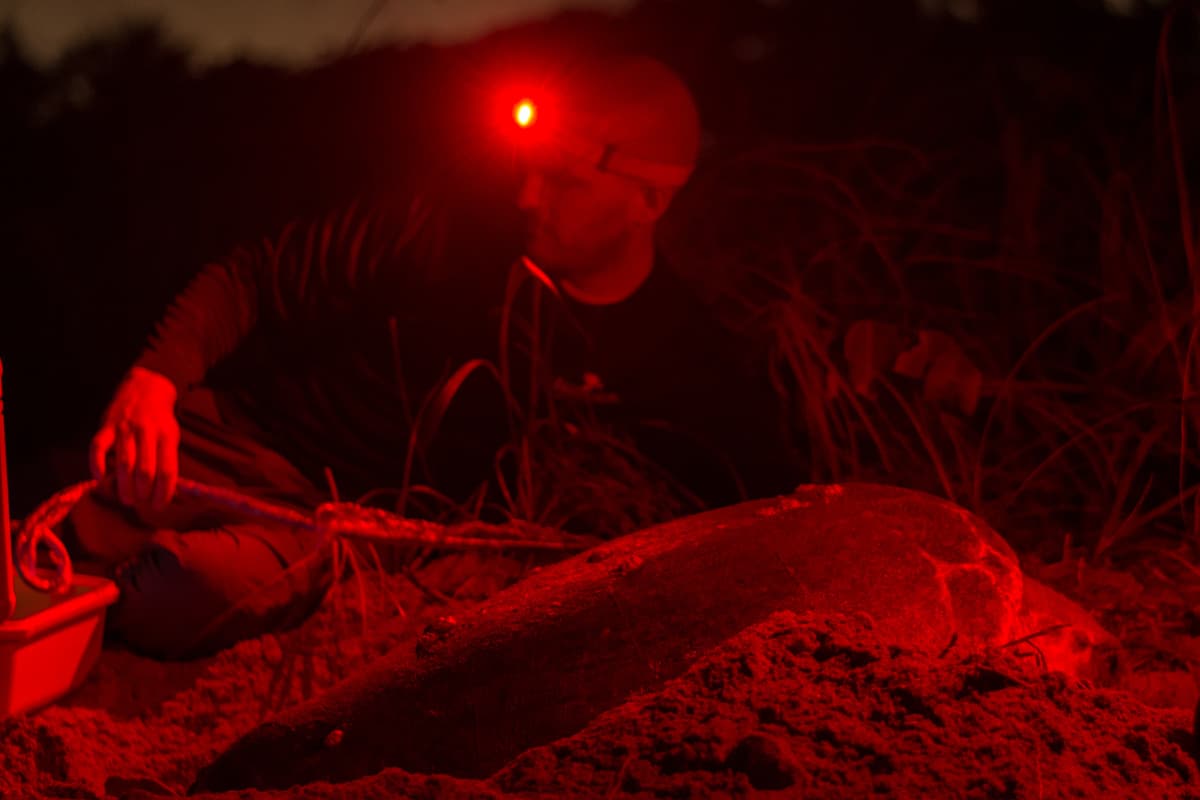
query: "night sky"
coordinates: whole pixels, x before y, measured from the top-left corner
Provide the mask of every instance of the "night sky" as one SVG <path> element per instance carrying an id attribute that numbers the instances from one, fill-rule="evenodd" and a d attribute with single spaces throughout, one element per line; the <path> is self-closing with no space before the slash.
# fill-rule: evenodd
<path id="1" fill-rule="evenodd" d="M 355 38 L 364 21 L 368 22 L 361 41 L 420 40 L 447 42 L 472 38 L 492 28 L 570 7 L 623 10 L 633 5 L 632 0 L 252 0 L 5 0 L 0 0 L 0 19 L 14 23 L 29 56 L 42 63 L 49 62 L 84 35 L 108 29 L 126 20 L 160 19 L 171 36 L 191 48 L 199 61 L 221 61 L 242 54 L 289 65 L 301 65 L 343 48 Z"/>

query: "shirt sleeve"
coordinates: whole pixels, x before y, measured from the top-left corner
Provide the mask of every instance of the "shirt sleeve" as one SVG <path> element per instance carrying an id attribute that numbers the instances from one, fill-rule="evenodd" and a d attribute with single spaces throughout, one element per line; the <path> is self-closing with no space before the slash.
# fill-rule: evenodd
<path id="1" fill-rule="evenodd" d="M 209 371 L 235 350 L 257 326 L 296 326 L 341 312 L 362 298 L 383 264 L 431 261 L 438 244 L 434 208 L 426 198 L 418 196 L 403 209 L 362 209 L 355 205 L 315 221 L 291 223 L 277 236 L 252 247 L 240 247 L 223 260 L 205 265 L 171 304 L 155 328 L 135 365 L 165 375 L 181 393 L 202 382 Z"/>

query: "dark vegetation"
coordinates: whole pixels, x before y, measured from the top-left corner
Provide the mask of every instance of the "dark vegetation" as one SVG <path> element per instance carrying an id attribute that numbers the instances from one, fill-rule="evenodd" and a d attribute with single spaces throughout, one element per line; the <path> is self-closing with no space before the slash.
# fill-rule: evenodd
<path id="1" fill-rule="evenodd" d="M 652 52 L 678 67 L 695 88 L 709 133 L 703 166 L 664 230 L 664 248 L 712 296 L 718 312 L 757 343 L 748 357 L 771 357 L 783 406 L 816 480 L 872 479 L 929 489 L 981 513 L 1020 549 L 1052 562 L 1076 553 L 1095 561 L 1148 546 L 1190 566 L 1200 524 L 1197 383 L 1200 257 L 1189 187 L 1200 162 L 1192 145 L 1200 125 L 1198 18 L 1189 6 L 1117 18 L 1093 3 L 987 3 L 977 24 L 925 17 L 907 4 L 646 0 L 624 19 L 572 12 L 456 47 L 400 46 L 338 54 L 303 72 L 240 61 L 201 70 L 189 66 L 187 52 L 151 25 L 124 28 L 81 43 L 50 69 L 33 68 L 10 33 L 0 38 L 2 240 L 0 327 L 16 512 L 83 473 L 83 451 L 101 410 L 161 309 L 200 264 L 301 214 L 315 213 L 426 170 L 455 189 L 498 202 L 511 187 L 510 166 L 478 117 L 498 83 L 581 48 L 620 46 Z"/>

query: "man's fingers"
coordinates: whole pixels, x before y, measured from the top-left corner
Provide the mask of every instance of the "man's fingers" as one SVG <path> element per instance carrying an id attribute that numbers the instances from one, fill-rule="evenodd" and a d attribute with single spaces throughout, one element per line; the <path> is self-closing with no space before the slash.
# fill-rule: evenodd
<path id="1" fill-rule="evenodd" d="M 178 472 L 178 436 L 165 434 L 159 437 L 158 456 L 158 470 L 154 485 L 153 508 L 160 511 L 169 504 L 175 492 Z"/>
<path id="2" fill-rule="evenodd" d="M 127 432 L 122 432 L 117 438 L 114 447 L 118 494 L 120 500 L 124 505 L 132 506 L 134 502 L 133 472 L 137 463 L 137 444 L 133 436 Z"/>
<path id="3" fill-rule="evenodd" d="M 162 436 L 148 431 L 143 427 L 139 426 L 134 428 L 134 439 L 137 449 L 137 460 L 133 475 L 135 502 L 139 505 L 146 505 L 150 500 L 157 470 L 158 452 L 158 441 Z"/>
<path id="4" fill-rule="evenodd" d="M 105 477 L 106 469 L 106 459 L 115 439 L 115 429 L 110 425 L 103 425 L 92 439 L 89 454 L 89 460 L 92 477 L 99 482 Z"/>

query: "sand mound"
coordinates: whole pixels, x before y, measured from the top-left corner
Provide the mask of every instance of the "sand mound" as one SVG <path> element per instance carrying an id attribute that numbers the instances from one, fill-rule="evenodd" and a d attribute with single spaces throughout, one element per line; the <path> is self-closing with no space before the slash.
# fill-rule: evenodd
<path id="1" fill-rule="evenodd" d="M 875 793 L 904 797 L 1200 797 L 1196 768 L 1190 757 L 1190 713 L 1149 709 L 1128 695 L 1076 685 L 1061 675 L 1041 673 L 1032 658 L 1020 658 L 1010 650 L 972 655 L 952 649 L 940 657 L 905 650 L 884 640 L 864 618 L 784 613 L 772 616 L 700 656 L 683 676 L 607 712 L 575 735 L 523 753 L 486 782 L 390 771 L 346 785 L 312 784 L 284 792 L 233 792 L 219 797 L 369 798 L 604 797 L 696 797 L 781 792 L 778 796 L 843 797 Z M 165 665 L 116 650 L 107 651 L 86 685 L 71 698 L 36 715 L 0 723 L 0 798 L 103 798 L 180 794 L 209 759 L 275 710 L 319 694 L 341 678 L 392 647 L 410 647 L 425 624 L 439 616 L 460 613 L 518 577 L 528 565 L 512 559 L 463 554 L 433 559 L 414 574 L 424 590 L 402 576 L 368 576 L 368 630 L 362 631 L 356 582 L 348 580 L 313 619 L 297 630 L 244 643 L 210 660 Z M 407 614 L 401 618 L 385 596 L 390 593 Z"/>

